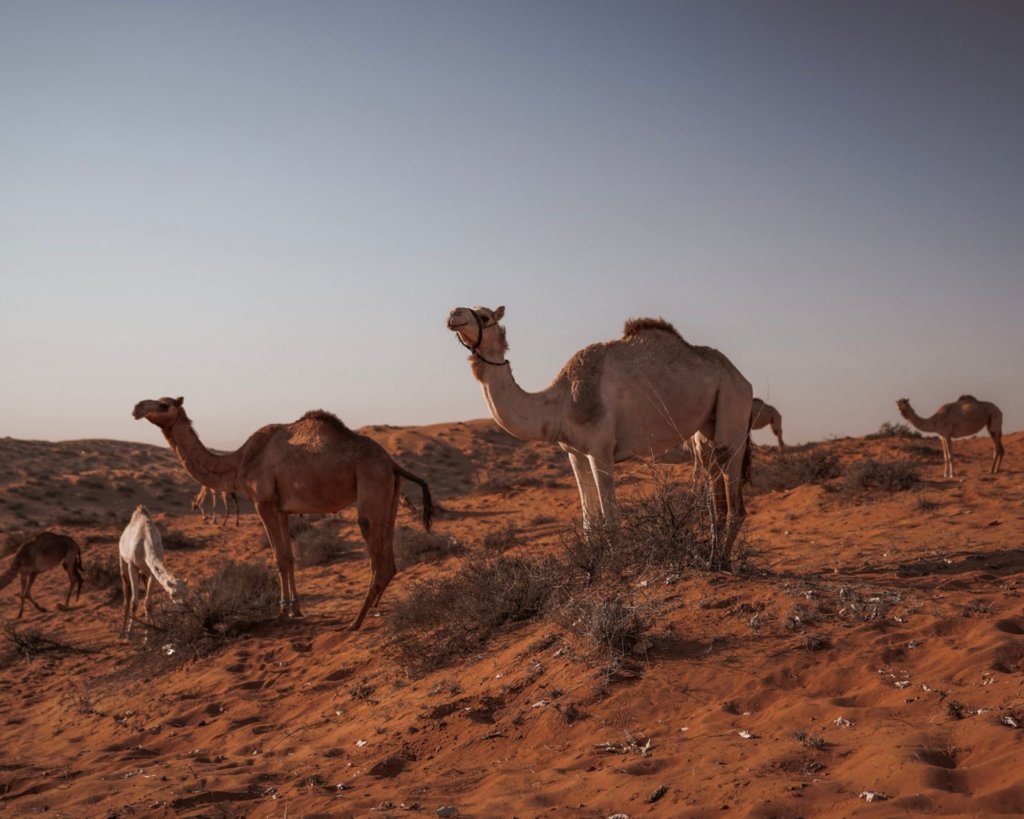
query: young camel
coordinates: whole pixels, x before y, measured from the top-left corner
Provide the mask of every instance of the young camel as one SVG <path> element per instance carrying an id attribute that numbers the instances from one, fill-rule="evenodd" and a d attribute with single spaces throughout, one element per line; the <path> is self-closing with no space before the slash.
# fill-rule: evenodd
<path id="1" fill-rule="evenodd" d="M 239 526 L 239 514 L 237 493 L 233 491 L 217 491 L 203 485 L 192 501 L 192 509 L 201 513 L 203 521 L 207 520 L 205 505 L 206 496 L 210 496 L 212 500 L 212 523 L 217 524 L 217 502 L 218 496 L 224 509 L 222 525 L 227 523 L 230 512 L 230 502 L 234 503 L 236 518 L 236 526 Z"/>
<path id="2" fill-rule="evenodd" d="M 187 583 L 171 574 L 163 564 L 164 551 L 160 533 L 145 507 L 140 504 L 135 510 L 129 523 L 121 535 L 119 543 L 119 563 L 124 601 L 124 616 L 121 633 L 123 638 L 129 637 L 145 579 L 145 591 L 142 599 L 144 619 L 151 624 L 149 611 L 150 591 L 154 578 L 176 604 L 183 602 L 188 590 Z"/>
<path id="3" fill-rule="evenodd" d="M 714 444 L 708 457 L 715 467 L 713 474 L 717 530 L 725 534 L 718 564 L 729 568 L 731 548 L 745 515 L 741 485 L 749 464 L 749 433 L 752 404 L 752 386 L 722 353 L 712 348 L 689 345 L 668 321 L 646 318 L 627 321 L 622 338 L 585 347 L 574 355 L 547 389 L 529 394 L 516 383 L 505 355 L 508 348 L 505 329 L 498 322 L 506 315 L 504 306 L 494 309 L 457 307 L 448 315 L 447 326 L 471 353 L 470 364 L 494 419 L 504 430 L 521 439 L 556 442 L 568 455 L 578 485 L 585 526 L 601 519 L 612 524 L 616 517 L 614 464 L 629 458 L 650 456 L 681 445 L 698 431 Z"/>
<path id="4" fill-rule="evenodd" d="M 999 471 L 1004 452 L 1004 448 L 1001 442 L 1002 413 L 995 404 L 978 400 L 972 395 L 961 395 L 955 402 L 944 404 L 929 418 L 921 418 L 912 408 L 908 399 L 902 398 L 896 402 L 901 415 L 922 432 L 933 432 L 939 435 L 942 443 L 944 462 L 944 478 L 954 478 L 952 451 L 952 439 L 974 435 L 986 427 L 992 439 L 994 455 L 990 471 L 993 475 Z"/>
<path id="5" fill-rule="evenodd" d="M 76 592 L 76 602 L 78 602 L 83 582 L 81 554 L 78 544 L 70 537 L 50 532 L 44 532 L 19 547 L 7 570 L 0 577 L 0 589 L 4 588 L 20 573 L 21 585 L 21 605 L 16 619 L 22 618 L 26 599 L 40 612 L 46 611 L 31 595 L 31 589 L 37 575 L 62 564 L 69 578 L 69 586 L 64 605 L 65 609 L 69 604 L 72 592 Z"/>
<path id="6" fill-rule="evenodd" d="M 136 419 L 144 418 L 159 427 L 188 473 L 201 484 L 216 490 L 238 490 L 254 503 L 276 558 L 280 581 L 282 615 L 301 616 L 294 575 L 294 562 L 287 517 L 292 514 L 332 513 L 356 503 L 359 529 L 368 547 L 371 566 L 370 586 L 364 601 L 349 629 L 359 629 L 369 609 L 378 603 L 396 570 L 393 548 L 393 539 L 402 477 L 419 484 L 423 494 L 423 526 L 429 530 L 434 507 L 426 482 L 397 465 L 379 443 L 352 431 L 332 414 L 318 409 L 289 424 L 271 424 L 256 431 L 237 451 L 221 455 L 210 452 L 201 442 L 183 408 L 183 397 L 139 401 L 132 413 Z"/>

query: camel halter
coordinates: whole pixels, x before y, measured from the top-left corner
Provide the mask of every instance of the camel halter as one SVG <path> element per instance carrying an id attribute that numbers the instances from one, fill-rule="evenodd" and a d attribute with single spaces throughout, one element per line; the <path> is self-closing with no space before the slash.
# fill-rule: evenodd
<path id="1" fill-rule="evenodd" d="M 482 355 L 479 351 L 480 344 L 482 343 L 484 326 L 483 321 L 480 315 L 476 310 L 470 309 L 470 312 L 476 321 L 478 333 L 477 340 L 472 345 L 466 342 L 461 333 L 456 332 L 456 337 L 462 346 L 469 350 L 473 356 L 485 363 L 494 366 L 509 366 L 510 362 L 507 359 L 501 362 L 495 362 L 491 361 Z"/>

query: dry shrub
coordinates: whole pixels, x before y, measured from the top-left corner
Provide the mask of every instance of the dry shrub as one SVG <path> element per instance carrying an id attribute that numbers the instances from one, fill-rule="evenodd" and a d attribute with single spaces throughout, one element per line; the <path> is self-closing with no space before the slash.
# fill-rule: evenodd
<path id="1" fill-rule="evenodd" d="M 11 666 L 20 659 L 30 660 L 43 654 L 70 653 L 76 650 L 73 646 L 47 636 L 37 629 L 24 629 L 19 631 L 9 624 L 4 627 L 4 638 L 0 653 L 0 668 Z"/>
<path id="2" fill-rule="evenodd" d="M 119 557 L 105 553 L 103 556 L 91 555 L 83 558 L 83 564 L 84 586 L 89 589 L 106 590 L 108 594 L 107 605 L 113 604 L 122 599 L 122 590 L 119 561 Z"/>
<path id="3" fill-rule="evenodd" d="M 869 434 L 864 437 L 868 439 L 893 438 L 919 438 L 923 437 L 920 432 L 901 422 L 895 423 L 887 422 L 883 422 L 876 433 Z"/>
<path id="4" fill-rule="evenodd" d="M 482 545 L 485 551 L 493 553 L 502 553 L 522 544 L 520 529 L 511 522 L 502 527 L 487 533 L 482 540 Z"/>
<path id="5" fill-rule="evenodd" d="M 617 594 L 608 595 L 594 591 L 570 599 L 559 610 L 559 620 L 567 627 L 586 641 L 594 651 L 612 658 L 632 651 L 639 644 L 650 627 L 650 620 L 636 602 L 626 602 Z"/>
<path id="6" fill-rule="evenodd" d="M 870 460 L 855 465 L 848 470 L 844 479 L 844 488 L 848 491 L 861 491 L 871 489 L 881 489 L 887 491 L 902 491 L 915 487 L 920 481 L 919 473 L 912 464 L 905 462 L 881 462 Z"/>
<path id="7" fill-rule="evenodd" d="M 188 601 L 182 606 L 162 605 L 153 615 L 156 637 L 145 642 L 146 653 L 158 652 L 181 661 L 211 653 L 254 626 L 276 616 L 278 608 L 279 586 L 277 573 L 264 564 L 239 563 L 228 561 L 219 566 L 212 576 L 205 578 L 188 596 Z"/>
<path id="8" fill-rule="evenodd" d="M 403 662 L 420 670 L 437 668 L 480 647 L 503 626 L 528 620 L 541 614 L 564 576 L 564 566 L 551 557 L 533 558 L 471 555 L 454 574 L 415 583 L 404 597 L 393 601 L 386 624 L 392 646 Z"/>
<path id="9" fill-rule="evenodd" d="M 794 456 L 790 461 L 790 465 L 794 472 L 798 484 L 818 484 L 840 476 L 842 472 L 838 456 L 832 451 L 828 449 L 820 449 Z"/>
<path id="10" fill-rule="evenodd" d="M 339 558 L 343 551 L 343 542 L 340 537 L 340 522 L 333 519 L 325 519 L 314 522 L 298 520 L 292 524 L 291 536 L 297 564 L 303 568 L 326 565 Z"/>
<path id="11" fill-rule="evenodd" d="M 437 561 L 465 552 L 462 545 L 453 535 L 445 535 L 435 532 L 429 532 L 419 528 L 400 526 L 395 532 L 394 548 L 397 568 L 400 570 L 418 563 Z"/>
<path id="12" fill-rule="evenodd" d="M 713 503 L 709 484 L 705 482 L 694 486 L 674 486 L 660 482 L 652 493 L 625 503 L 620 507 L 617 525 L 596 524 L 587 529 L 575 523 L 563 533 L 562 542 L 569 564 L 592 580 L 619 575 L 626 570 L 636 575 L 659 570 L 678 571 L 689 568 L 704 569 L 717 568 L 721 561 L 722 532 L 716 531 Z"/>

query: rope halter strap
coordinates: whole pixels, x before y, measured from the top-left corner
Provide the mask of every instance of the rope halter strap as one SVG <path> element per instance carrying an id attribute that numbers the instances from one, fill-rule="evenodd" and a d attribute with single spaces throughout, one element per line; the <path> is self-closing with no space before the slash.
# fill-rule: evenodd
<path id="1" fill-rule="evenodd" d="M 472 344 L 467 343 L 460 332 L 456 332 L 456 337 L 462 346 L 469 350 L 473 356 L 485 363 L 494 366 L 509 366 L 510 362 L 506 360 L 499 362 L 495 362 L 488 359 L 478 350 L 483 340 L 484 321 L 480 314 L 474 309 L 468 309 L 474 318 L 477 326 L 477 336 L 476 341 Z"/>

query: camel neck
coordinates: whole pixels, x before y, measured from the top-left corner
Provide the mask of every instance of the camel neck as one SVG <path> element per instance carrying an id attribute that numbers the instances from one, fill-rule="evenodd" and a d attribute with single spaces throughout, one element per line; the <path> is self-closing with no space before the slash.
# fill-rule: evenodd
<path id="1" fill-rule="evenodd" d="M 906 413 L 904 417 L 915 427 L 920 430 L 926 432 L 934 431 L 934 424 L 931 418 L 927 419 L 920 417 L 908 403 Z"/>
<path id="2" fill-rule="evenodd" d="M 531 393 L 522 389 L 516 382 L 509 366 L 485 366 L 475 370 L 475 375 L 480 383 L 485 400 L 495 421 L 511 435 L 524 440 L 558 441 L 560 434 L 558 409 L 561 397 L 557 385 L 553 385 L 545 390 L 537 393 Z"/>
<path id="3" fill-rule="evenodd" d="M 182 414 L 176 422 L 169 428 L 162 430 L 169 444 L 190 476 L 202 485 L 218 491 L 234 491 L 239 461 L 239 452 L 221 455 L 211 452 L 203 445 L 186 416 Z"/>

